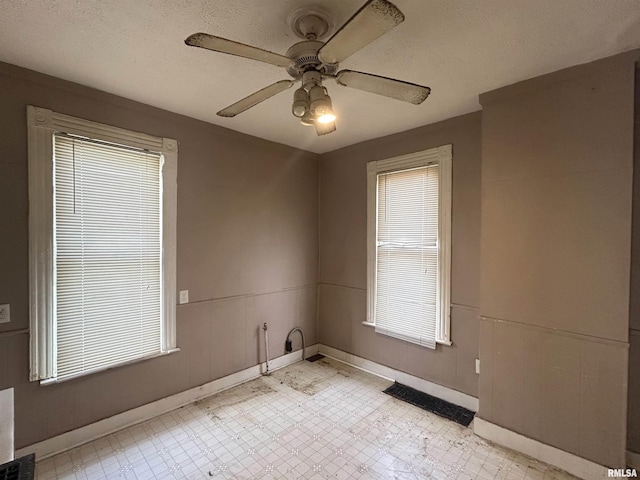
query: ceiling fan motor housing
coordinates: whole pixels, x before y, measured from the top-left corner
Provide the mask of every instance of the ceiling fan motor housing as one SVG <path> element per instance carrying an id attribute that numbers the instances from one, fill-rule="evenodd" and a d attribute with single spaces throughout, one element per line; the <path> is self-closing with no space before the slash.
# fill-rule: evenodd
<path id="1" fill-rule="evenodd" d="M 294 66 L 287 68 L 287 72 L 295 79 L 301 78 L 304 72 L 312 69 L 328 75 L 332 75 L 336 73 L 339 64 L 323 64 L 318 57 L 318 51 L 324 44 L 323 42 L 314 40 L 307 40 L 295 44 L 288 49 L 286 53 L 287 57 L 293 60 Z"/>

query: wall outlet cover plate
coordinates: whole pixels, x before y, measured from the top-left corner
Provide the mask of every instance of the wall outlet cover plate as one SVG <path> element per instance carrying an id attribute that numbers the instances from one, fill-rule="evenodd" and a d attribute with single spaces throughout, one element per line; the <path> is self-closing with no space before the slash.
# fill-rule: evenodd
<path id="1" fill-rule="evenodd" d="M 10 304 L 1 304 L 0 307 L 0 323 L 6 323 L 10 322 Z"/>

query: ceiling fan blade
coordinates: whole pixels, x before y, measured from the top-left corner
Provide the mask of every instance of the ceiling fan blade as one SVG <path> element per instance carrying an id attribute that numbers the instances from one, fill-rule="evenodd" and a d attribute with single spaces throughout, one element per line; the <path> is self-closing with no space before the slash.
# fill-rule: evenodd
<path id="1" fill-rule="evenodd" d="M 320 136 L 328 134 L 334 132 L 336 129 L 335 121 L 330 122 L 326 123 L 321 123 L 317 121 L 315 123 L 315 127 L 317 135 Z"/>
<path id="2" fill-rule="evenodd" d="M 255 47 L 211 35 L 204 33 L 196 33 L 185 39 L 185 44 L 223 53 L 234 55 L 259 61 L 283 67 L 289 67 L 293 65 L 293 61 L 285 56 Z"/>
<path id="3" fill-rule="evenodd" d="M 217 112 L 217 116 L 228 117 L 233 117 L 283 91 L 291 87 L 296 82 L 289 80 L 282 80 L 268 86 Z"/>
<path id="4" fill-rule="evenodd" d="M 318 57 L 322 62 L 330 64 L 339 63 L 404 21 L 405 17 L 399 9 L 387 0 L 368 0 L 325 44 L 318 52 Z"/>
<path id="5" fill-rule="evenodd" d="M 428 87 L 398 80 L 366 73 L 348 70 L 342 70 L 336 74 L 335 78 L 336 82 L 340 85 L 365 91 L 411 103 L 416 105 L 421 104 L 429 95 L 432 90 Z"/>

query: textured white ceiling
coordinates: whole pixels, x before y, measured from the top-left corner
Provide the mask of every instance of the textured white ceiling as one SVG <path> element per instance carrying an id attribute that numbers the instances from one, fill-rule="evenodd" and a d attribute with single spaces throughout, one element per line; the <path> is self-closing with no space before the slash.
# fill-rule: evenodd
<path id="1" fill-rule="evenodd" d="M 280 53 L 299 40 L 287 27 L 287 14 L 306 3 L 320 5 L 333 13 L 336 25 L 342 25 L 365 0 L 81 0 L 0 0 L 0 60 L 253 135 L 316 152 L 324 152 L 369 139 L 413 128 L 479 109 L 478 97 L 480 93 L 535 76 L 635 48 L 640 46 L 640 0 L 394 0 L 406 17 L 405 22 L 343 62 L 340 67 L 372 73 L 430 86 L 433 93 L 420 107 L 339 86 L 332 81 L 326 81 L 338 117 L 336 133 L 317 138 L 313 128 L 301 126 L 290 112 L 293 88 L 231 119 L 217 117 L 214 112 L 273 82 L 289 78 L 284 69 L 244 59 L 185 46 L 183 41 L 190 33 L 206 32 Z"/>

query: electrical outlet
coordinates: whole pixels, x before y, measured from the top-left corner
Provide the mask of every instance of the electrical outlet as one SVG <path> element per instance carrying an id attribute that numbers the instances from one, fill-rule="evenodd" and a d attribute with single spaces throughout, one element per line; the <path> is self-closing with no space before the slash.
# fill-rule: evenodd
<path id="1" fill-rule="evenodd" d="M 479 359 L 475 359 L 475 368 L 476 374 L 480 374 L 480 361 Z"/>
<path id="2" fill-rule="evenodd" d="M 4 304 L 0 305 L 0 323 L 6 323 L 10 322 L 10 304 Z"/>
<path id="3" fill-rule="evenodd" d="M 183 290 L 179 292 L 179 302 L 180 304 L 184 304 L 189 303 L 189 294 L 188 290 Z"/>

